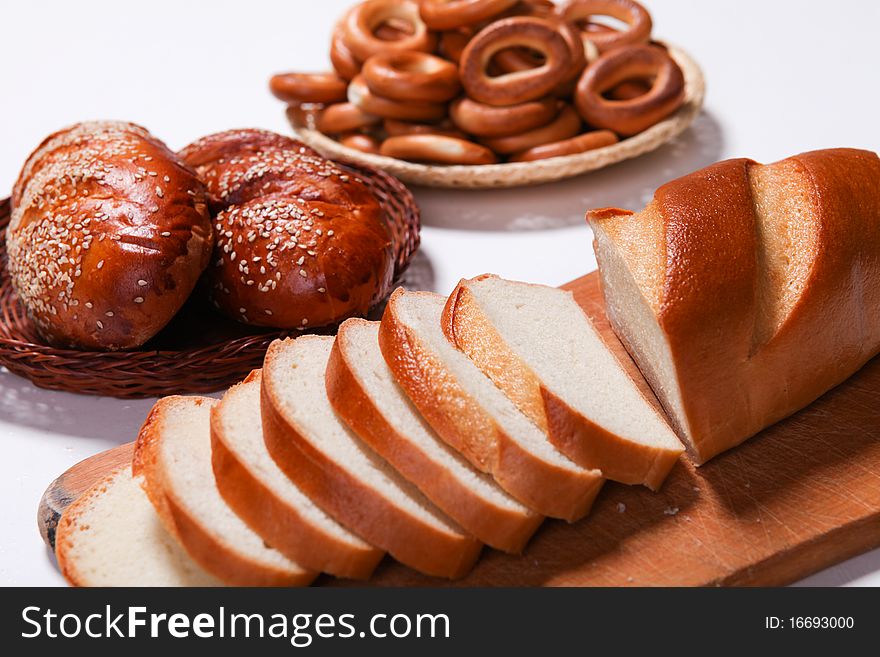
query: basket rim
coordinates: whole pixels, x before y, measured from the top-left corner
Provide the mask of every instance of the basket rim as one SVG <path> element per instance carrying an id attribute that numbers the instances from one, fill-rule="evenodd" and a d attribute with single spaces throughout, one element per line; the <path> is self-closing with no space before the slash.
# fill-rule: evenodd
<path id="1" fill-rule="evenodd" d="M 690 126 L 699 114 L 705 100 L 706 84 L 703 72 L 693 57 L 679 47 L 664 41 L 658 41 L 666 46 L 671 56 L 681 68 L 685 78 L 685 101 L 675 113 L 640 133 L 609 146 L 580 153 L 531 162 L 513 162 L 479 165 L 435 165 L 416 163 L 380 155 L 365 153 L 345 146 L 315 129 L 294 126 L 293 131 L 298 138 L 328 157 L 338 157 L 383 169 L 406 182 L 441 188 L 507 188 L 534 185 L 575 176 L 645 154 L 670 141 Z"/>

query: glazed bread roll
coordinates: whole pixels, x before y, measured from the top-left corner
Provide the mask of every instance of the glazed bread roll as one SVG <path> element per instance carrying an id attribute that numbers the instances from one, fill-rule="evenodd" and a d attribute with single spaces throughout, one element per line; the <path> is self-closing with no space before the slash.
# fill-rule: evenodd
<path id="1" fill-rule="evenodd" d="M 13 189 L 11 219 L 7 232 L 8 266 L 12 282 L 32 322 L 44 339 L 56 346 L 115 350 L 140 346 L 156 334 L 183 305 L 209 261 L 213 240 L 204 187 L 189 168 L 161 142 L 137 125 L 119 122 L 92 122 L 73 125 L 48 137 L 29 157 Z"/>
<path id="2" fill-rule="evenodd" d="M 247 324 L 294 329 L 303 329 L 333 324 L 353 315 L 363 315 L 388 295 L 394 274 L 395 253 L 405 239 L 401 227 L 390 226 L 377 199 L 361 179 L 343 170 L 295 140 L 261 130 L 240 130 L 208 136 L 185 148 L 180 154 L 205 182 L 214 211 L 215 255 L 206 275 L 213 304 L 230 317 Z"/>
<path id="3" fill-rule="evenodd" d="M 721 162 L 661 186 L 646 209 L 639 213 L 610 208 L 588 212 L 610 320 L 655 391 L 699 464 L 747 439 L 765 427 L 797 411 L 854 373 L 880 350 L 880 161 L 875 153 L 850 148 L 807 152 L 767 166 L 743 158 Z"/>

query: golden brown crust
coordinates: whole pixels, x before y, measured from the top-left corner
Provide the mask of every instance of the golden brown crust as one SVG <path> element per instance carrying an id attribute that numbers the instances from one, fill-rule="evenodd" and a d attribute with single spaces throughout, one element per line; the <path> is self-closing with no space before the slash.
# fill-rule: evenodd
<path id="1" fill-rule="evenodd" d="M 391 137 L 384 140 L 380 149 L 380 153 L 386 156 L 418 162 L 426 162 L 459 165 L 472 165 L 491 164 L 498 161 L 496 155 L 489 149 L 468 140 L 437 134 L 411 134 Z"/>
<path id="2" fill-rule="evenodd" d="M 546 98 L 508 107 L 496 107 L 477 102 L 466 97 L 462 97 L 450 105 L 450 117 L 457 127 L 466 132 L 480 137 L 491 138 L 508 137 L 537 129 L 550 123 L 558 114 L 561 108 L 554 98 Z"/>
<path id="3" fill-rule="evenodd" d="M 493 18 L 512 8 L 520 0 L 420 0 L 420 13 L 427 26 L 433 30 L 453 30 L 458 28 L 471 26 Z"/>
<path id="4" fill-rule="evenodd" d="M 213 240 L 203 186 L 174 153 L 138 125 L 118 122 L 93 122 L 73 125 L 48 137 L 27 160 L 13 190 L 11 221 L 7 231 L 8 265 L 13 285 L 39 333 L 49 342 L 57 346 L 115 350 L 140 346 L 165 326 L 185 302 L 207 264 Z"/>
<path id="5" fill-rule="evenodd" d="M 227 445 L 218 404 L 211 412 L 212 462 L 218 487 L 227 504 L 257 533 L 271 545 L 292 560 L 313 570 L 325 572 L 341 577 L 363 580 L 369 577 L 384 555 L 381 550 L 374 548 L 365 549 L 341 541 L 313 524 L 296 508 L 274 494 L 236 455 Z M 259 372 L 248 377 L 241 385 L 255 383 L 259 378 Z"/>
<path id="6" fill-rule="evenodd" d="M 304 438 L 300 429 L 278 409 L 278 394 L 271 379 L 266 377 L 261 390 L 263 427 L 266 446 L 275 461 L 306 495 L 340 523 L 361 535 L 365 540 L 384 549 L 399 561 L 425 574 L 453 579 L 462 577 L 470 571 L 479 556 L 481 543 L 472 537 L 441 531 L 412 516 L 351 474 Z M 266 360 L 273 358 L 271 346 Z"/>
<path id="7" fill-rule="evenodd" d="M 340 25 L 343 41 L 354 57 L 363 61 L 380 52 L 395 51 L 408 51 L 433 52 L 437 42 L 436 35 L 427 28 L 420 15 L 418 3 L 412 0 L 368 0 L 353 7 L 344 17 Z M 409 27 L 408 34 L 403 38 L 393 41 L 387 41 L 380 38 L 374 33 L 380 25 L 393 20 Z"/>
<path id="8" fill-rule="evenodd" d="M 690 444 L 695 460 L 702 463 L 798 410 L 852 374 L 880 350 L 880 161 L 874 153 L 851 149 L 832 149 L 801 154 L 777 164 L 787 166 L 790 189 L 768 192 L 786 195 L 806 194 L 812 205 L 805 210 L 816 224 L 818 249 L 810 255 L 809 273 L 799 297 L 768 339 L 755 341 L 763 326 L 760 288 L 769 284 L 758 258 L 764 245 L 758 231 L 757 205 L 749 172 L 756 167 L 773 168 L 742 159 L 722 162 L 662 186 L 648 209 L 660 224 L 663 261 L 659 303 L 650 304 L 671 353 L 683 411 L 677 414 L 668 399 L 663 400 Z M 653 369 L 628 334 L 627 317 L 610 317 L 647 375 Z M 614 211 L 589 215 L 599 229 L 616 220 Z M 651 293 L 643 272 L 634 277 L 646 299 Z M 657 374 L 651 374 L 653 388 L 658 389 Z"/>
<path id="9" fill-rule="evenodd" d="M 628 440 L 605 429 L 547 389 L 540 377 L 509 347 L 484 313 L 463 279 L 452 294 L 444 310 L 444 330 L 451 342 L 469 356 L 526 415 L 547 433 L 552 443 L 564 454 L 583 467 L 599 469 L 606 478 L 628 484 L 643 484 L 654 490 L 658 489 L 682 453 L 684 448 L 673 449 L 647 445 Z M 632 370 L 623 370 L 632 378 Z M 601 337 L 601 331 L 596 327 L 597 334 Z"/>
<path id="10" fill-rule="evenodd" d="M 483 143 L 497 153 L 510 154 L 526 151 L 536 147 L 569 139 L 579 134 L 582 128 L 582 122 L 580 117 L 570 105 L 563 104 L 556 118 L 546 125 L 526 132 L 509 136 L 483 140 Z"/>
<path id="11" fill-rule="evenodd" d="M 275 97 L 287 103 L 332 103 L 343 102 L 346 98 L 347 85 L 345 80 L 332 73 L 300 73 L 291 72 L 273 75 L 270 79 L 270 90 Z"/>
<path id="12" fill-rule="evenodd" d="M 402 237 L 397 230 L 391 230 L 379 203 L 364 181 L 294 141 L 265 131 L 242 130 L 206 137 L 182 150 L 207 185 L 214 208 L 220 212 L 215 216 L 216 245 L 206 278 L 211 299 L 218 308 L 236 320 L 253 325 L 302 329 L 333 324 L 353 315 L 363 315 L 388 294 L 394 273 L 394 258 Z"/>
<path id="13" fill-rule="evenodd" d="M 618 137 L 612 132 L 608 130 L 595 130 L 567 139 L 535 146 L 528 149 L 512 155 L 508 160 L 515 162 L 533 161 L 575 154 L 609 146 L 619 142 Z"/>
<path id="14" fill-rule="evenodd" d="M 368 87 L 363 72 L 351 80 L 348 89 L 348 100 L 365 112 L 385 118 L 414 121 L 437 121 L 443 119 L 446 115 L 446 104 L 421 100 L 402 101 L 390 99 L 376 94 Z"/>
<path id="15" fill-rule="evenodd" d="M 557 23 L 535 17 L 513 17 L 499 20 L 484 29 L 468 42 L 462 53 L 460 67 L 461 82 L 469 97 L 480 102 L 497 106 L 502 106 L 519 104 L 546 96 L 569 75 L 572 58 L 572 52 L 564 36 L 560 33 Z M 542 66 L 512 75 L 505 75 L 495 78 L 489 76 L 487 70 L 491 60 L 496 53 L 511 47 L 526 47 L 544 54 L 545 62 Z"/>
<path id="16" fill-rule="evenodd" d="M 412 52 L 386 52 L 375 55 L 364 63 L 362 74 L 371 91 L 380 96 L 399 101 L 448 102 L 458 94 L 461 88 L 457 67 L 449 61 L 426 53 Z"/>
<path id="17" fill-rule="evenodd" d="M 628 45 L 648 42 L 652 31 L 652 19 L 646 9 L 633 0 L 569 0 L 558 9 L 558 14 L 566 20 L 575 23 L 588 20 L 596 16 L 610 16 L 627 24 L 627 28 L 623 30 L 610 29 L 600 23 L 590 23 L 597 28 L 584 31 L 584 37 L 589 38 L 602 53 L 613 49 Z"/>
<path id="18" fill-rule="evenodd" d="M 375 405 L 349 363 L 351 356 L 346 349 L 346 327 L 366 320 L 351 319 L 342 325 L 330 355 L 326 373 L 327 395 L 337 413 L 359 437 L 417 487 L 434 503 L 478 539 L 491 546 L 509 552 L 520 553 L 543 519 L 540 515 L 531 512 L 521 513 L 493 505 L 474 492 L 442 466 L 424 455 L 421 450 L 397 430 Z"/>
<path id="19" fill-rule="evenodd" d="M 439 436 L 481 471 L 492 474 L 501 487 L 524 504 L 544 515 L 573 521 L 587 514 L 604 480 L 597 471 L 560 468 L 527 451 L 507 434 L 488 412 L 458 384 L 453 375 L 422 345 L 419 337 L 399 319 L 396 306 L 404 290 L 399 288 L 391 295 L 380 325 L 380 348 L 397 381 Z"/>
<path id="20" fill-rule="evenodd" d="M 181 403 L 188 404 L 193 402 L 193 398 L 173 396 L 160 399 L 153 407 L 141 428 L 135 445 L 132 466 L 133 477 L 143 476 L 142 486 L 166 530 L 175 537 L 191 558 L 207 572 L 233 586 L 307 586 L 318 574 L 304 570 L 295 573 L 252 560 L 221 540 L 186 510 L 187 505 L 179 500 L 173 487 L 169 486 L 161 461 L 162 426 L 165 420 L 165 415 L 175 405 Z M 195 397 L 195 403 L 214 406 L 215 400 L 204 397 Z"/>
<path id="21" fill-rule="evenodd" d="M 683 73 L 678 65 L 664 49 L 655 46 L 645 45 L 634 45 L 613 50 L 601 56 L 585 70 L 578 82 L 574 99 L 580 116 L 592 127 L 610 129 L 622 136 L 631 136 L 649 128 L 677 110 L 684 101 L 685 82 Z M 630 79 L 653 79 L 650 89 L 643 94 L 626 100 L 607 100 L 604 94 Z"/>

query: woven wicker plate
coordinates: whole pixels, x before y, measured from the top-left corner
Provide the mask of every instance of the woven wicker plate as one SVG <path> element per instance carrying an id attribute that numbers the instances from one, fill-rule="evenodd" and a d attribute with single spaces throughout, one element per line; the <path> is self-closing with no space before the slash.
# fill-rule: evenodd
<path id="1" fill-rule="evenodd" d="M 239 381 L 253 369 L 261 366 L 266 349 L 274 339 L 286 337 L 299 331 L 267 330 L 240 324 L 219 315 L 196 293 L 171 323 L 141 349 L 115 352 L 97 352 L 55 348 L 42 343 L 29 321 L 13 290 L 7 270 L 5 236 L 10 210 L 9 199 L 0 201 L 0 364 L 42 388 L 122 398 L 137 398 L 186 393 L 204 393 L 223 389 Z M 405 227 L 407 240 L 395 264 L 395 276 L 400 278 L 419 244 L 420 215 L 413 196 L 401 182 L 390 175 L 363 164 L 338 164 L 364 179 L 379 200 L 389 219 Z"/>
<path id="2" fill-rule="evenodd" d="M 362 163 L 382 169 L 409 183 L 442 188 L 494 188 L 517 187 L 543 183 L 572 177 L 650 152 L 679 135 L 695 120 L 703 104 L 705 93 L 705 82 L 703 74 L 696 62 L 685 51 L 666 43 L 670 54 L 683 70 L 686 86 L 684 103 L 673 115 L 639 134 L 613 145 L 583 153 L 533 162 L 467 166 L 442 166 L 418 164 L 378 155 L 368 154 L 346 147 L 316 130 L 301 128 L 293 129 L 299 138 L 326 156 Z"/>

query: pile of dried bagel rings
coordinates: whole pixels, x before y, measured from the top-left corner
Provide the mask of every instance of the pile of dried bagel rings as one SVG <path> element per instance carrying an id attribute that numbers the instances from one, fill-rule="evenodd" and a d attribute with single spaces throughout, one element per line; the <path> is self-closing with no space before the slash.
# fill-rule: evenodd
<path id="1" fill-rule="evenodd" d="M 526 162 L 579 153 L 609 145 L 645 130 L 673 113 L 683 102 L 685 87 L 682 71 L 661 45 L 651 41 L 652 20 L 647 10 L 633 0 L 569 0 L 560 6 L 550 0 L 368 0 L 351 8 L 334 28 L 330 54 L 334 73 L 284 73 L 271 77 L 271 93 L 288 104 L 288 116 L 294 127 L 312 127 L 354 149 L 415 162 L 451 165 L 482 165 L 501 161 Z M 610 16 L 624 26 L 617 30 L 599 19 Z"/>

